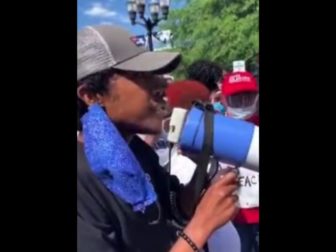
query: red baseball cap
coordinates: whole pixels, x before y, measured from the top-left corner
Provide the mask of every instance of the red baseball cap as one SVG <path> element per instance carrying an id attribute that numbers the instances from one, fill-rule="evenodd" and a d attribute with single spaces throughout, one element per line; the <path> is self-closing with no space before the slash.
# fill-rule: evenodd
<path id="1" fill-rule="evenodd" d="M 230 96 L 238 93 L 245 92 L 258 92 L 258 88 L 257 81 L 253 75 L 254 74 L 252 74 L 248 72 L 234 72 L 225 75 L 223 80 L 221 90 L 223 95 L 226 96 Z"/>

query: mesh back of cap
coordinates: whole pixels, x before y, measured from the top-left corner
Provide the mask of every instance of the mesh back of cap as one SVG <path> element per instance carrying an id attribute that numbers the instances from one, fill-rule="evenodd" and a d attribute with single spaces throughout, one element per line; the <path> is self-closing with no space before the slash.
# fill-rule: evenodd
<path id="1" fill-rule="evenodd" d="M 99 33 L 92 28 L 88 27 L 78 32 L 77 43 L 77 81 L 92 74 L 109 68 L 115 64 L 115 62 L 103 38 L 99 34 Z"/>

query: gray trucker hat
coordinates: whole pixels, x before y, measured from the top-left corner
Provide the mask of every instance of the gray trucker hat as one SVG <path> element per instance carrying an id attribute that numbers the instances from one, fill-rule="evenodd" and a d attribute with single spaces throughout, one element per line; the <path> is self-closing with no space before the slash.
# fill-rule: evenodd
<path id="1" fill-rule="evenodd" d="M 116 26 L 104 25 L 99 26 L 90 26 L 85 28 L 78 32 L 77 41 L 77 81 L 90 75 L 113 67 L 113 68 L 126 71 L 149 72 L 153 72 L 159 74 L 164 74 L 174 70 L 178 65 L 181 59 L 180 53 L 170 52 L 150 52 L 144 47 L 137 46 L 132 40 L 132 35 L 121 28 Z"/>

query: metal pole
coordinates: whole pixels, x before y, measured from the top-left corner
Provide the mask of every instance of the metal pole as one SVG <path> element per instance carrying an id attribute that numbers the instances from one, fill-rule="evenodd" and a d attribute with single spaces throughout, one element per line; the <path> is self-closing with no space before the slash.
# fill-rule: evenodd
<path id="1" fill-rule="evenodd" d="M 147 34 L 148 36 L 148 46 L 150 51 L 153 51 L 153 46 L 152 35 L 152 31 L 153 30 L 149 29 Z"/>
<path id="2" fill-rule="evenodd" d="M 153 51 L 153 45 L 152 34 L 153 36 L 152 32 L 155 25 L 152 23 L 151 19 L 148 18 L 146 21 L 146 25 L 148 40 L 148 47 L 150 51 Z"/>

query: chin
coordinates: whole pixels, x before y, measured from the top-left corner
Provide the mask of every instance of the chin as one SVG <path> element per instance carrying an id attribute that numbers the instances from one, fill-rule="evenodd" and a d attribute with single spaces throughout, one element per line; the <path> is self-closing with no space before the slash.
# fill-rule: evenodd
<path id="1" fill-rule="evenodd" d="M 162 128 L 162 120 L 160 119 L 155 119 L 146 120 L 141 122 L 142 123 L 128 123 L 127 125 L 123 125 L 123 126 L 129 133 L 136 134 L 156 135 L 161 134 Z"/>
<path id="2" fill-rule="evenodd" d="M 141 124 L 130 123 L 126 124 L 119 124 L 119 127 L 117 127 L 128 134 L 136 134 L 153 135 L 157 135 L 161 133 L 161 124 L 157 125 L 153 124 L 154 123 L 147 125 L 149 124 Z"/>
<path id="3" fill-rule="evenodd" d="M 138 130 L 141 131 L 137 133 L 141 134 L 156 135 L 161 134 L 161 127 L 157 128 L 149 127 L 144 127 Z"/>
<path id="4" fill-rule="evenodd" d="M 138 133 L 145 134 L 149 134 L 156 135 L 161 133 L 162 129 L 162 120 L 152 120 L 145 123 L 139 128 L 139 130 L 143 131 Z"/>

